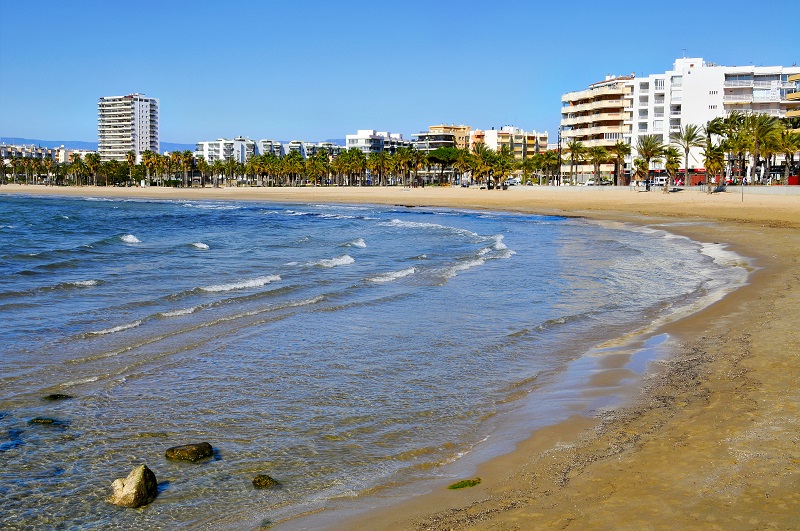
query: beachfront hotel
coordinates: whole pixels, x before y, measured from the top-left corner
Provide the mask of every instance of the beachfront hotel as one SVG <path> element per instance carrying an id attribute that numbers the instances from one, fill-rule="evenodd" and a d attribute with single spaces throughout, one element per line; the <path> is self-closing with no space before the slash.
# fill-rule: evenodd
<path id="1" fill-rule="evenodd" d="M 159 100 L 155 98 L 149 98 L 142 94 L 136 93 L 123 96 L 113 96 L 101 97 L 98 102 L 98 152 L 102 161 L 118 160 L 125 161 L 127 152 L 132 151 L 136 154 L 136 163 L 141 163 L 141 154 L 145 151 L 159 152 Z"/>
<path id="2" fill-rule="evenodd" d="M 800 67 L 764 66 L 721 66 L 705 61 L 701 58 L 682 58 L 675 60 L 672 70 L 637 78 L 633 75 L 620 77 L 607 76 L 604 81 L 592 84 L 588 89 L 564 94 L 562 98 L 562 148 L 569 139 L 579 139 L 585 147 L 600 146 L 608 148 L 621 138 L 632 146 L 636 145 L 640 137 L 651 134 L 664 143 L 669 143 L 670 133 L 677 133 L 688 124 L 703 126 L 712 119 L 727 116 L 734 112 L 765 114 L 781 118 L 800 105 L 800 100 L 790 99 L 789 95 L 796 89 Z M 692 148 L 689 159 L 689 170 L 703 171 L 701 148 Z M 591 165 L 585 164 L 577 167 L 577 172 L 592 173 Z M 634 151 L 626 160 L 626 168 L 630 169 L 632 161 L 637 155 Z M 652 162 L 652 169 L 663 169 L 663 162 Z M 613 164 L 600 167 L 603 172 L 613 172 Z M 570 172 L 568 163 L 561 171 Z"/>

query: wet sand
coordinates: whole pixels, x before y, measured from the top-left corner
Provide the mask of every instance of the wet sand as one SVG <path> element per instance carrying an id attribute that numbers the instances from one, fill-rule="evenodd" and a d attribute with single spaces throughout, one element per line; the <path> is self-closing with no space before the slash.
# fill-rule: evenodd
<path id="1" fill-rule="evenodd" d="M 500 192 L 472 189 L 332 188 L 266 189 L 49 188 L 34 186 L 0 186 L 0 194 L 13 193 L 189 199 L 244 199 L 318 203 L 327 202 L 388 204 L 502 210 L 574 216 L 654 226 L 704 242 L 719 242 L 754 261 L 750 283 L 705 309 L 652 332 L 670 334 L 674 355 L 650 368 L 636 397 L 623 407 L 595 418 L 577 417 L 536 431 L 511 453 L 482 464 L 476 474 L 484 480 L 476 487 L 458 490 L 441 488 L 400 503 L 325 524 L 344 529 L 768 529 L 796 529 L 800 520 L 800 393 L 797 382 L 800 352 L 800 196 L 760 196 L 729 193 L 708 195 L 694 190 L 670 194 L 615 190 L 523 187 Z"/>

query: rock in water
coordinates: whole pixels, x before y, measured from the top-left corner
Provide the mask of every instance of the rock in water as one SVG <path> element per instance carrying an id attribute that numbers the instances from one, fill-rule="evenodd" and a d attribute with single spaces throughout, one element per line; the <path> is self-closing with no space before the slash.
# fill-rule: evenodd
<path id="1" fill-rule="evenodd" d="M 112 484 L 114 492 L 108 501 L 118 506 L 135 508 L 148 504 L 154 500 L 157 494 L 157 481 L 153 472 L 145 465 L 140 465 L 132 470 L 130 474 L 125 478 L 116 479 Z"/>
<path id="2" fill-rule="evenodd" d="M 265 489 L 273 487 L 280 487 L 280 482 L 265 474 L 260 474 L 255 476 L 252 481 L 254 488 L 259 489 Z"/>
<path id="3" fill-rule="evenodd" d="M 174 460 L 194 462 L 204 458 L 211 457 L 213 454 L 213 448 L 209 443 L 205 442 L 195 444 L 191 444 L 168 448 L 165 455 L 166 459 L 170 460 Z"/>
<path id="4" fill-rule="evenodd" d="M 58 401 L 71 399 L 74 398 L 70 395 L 58 393 L 53 393 L 55 394 L 50 394 L 43 397 L 42 396 L 42 400 L 47 401 Z"/>

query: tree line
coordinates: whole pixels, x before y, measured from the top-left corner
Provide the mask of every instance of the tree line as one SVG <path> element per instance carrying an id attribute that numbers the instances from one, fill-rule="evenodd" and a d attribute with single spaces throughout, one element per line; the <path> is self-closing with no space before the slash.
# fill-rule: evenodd
<path id="1" fill-rule="evenodd" d="M 114 186 L 135 185 L 143 181 L 149 186 L 290 186 L 313 185 L 368 186 L 435 184 L 446 186 L 463 182 L 476 183 L 493 182 L 499 184 L 516 172 L 526 181 L 536 180 L 540 184 L 552 182 L 558 174 L 561 161 L 556 150 L 537 153 L 518 161 L 508 146 L 495 150 L 479 142 L 472 150 L 444 147 L 427 152 L 404 146 L 393 153 L 384 151 L 367 155 L 357 148 L 347 149 L 335 156 L 324 150 L 305 158 L 298 152 L 291 152 L 282 157 L 269 153 L 252 156 L 243 163 L 232 158 L 209 161 L 187 150 L 163 155 L 150 151 L 143 152 L 138 165 L 133 151 L 126 153 L 126 161 L 101 161 L 98 154 L 73 154 L 68 163 L 59 163 L 54 160 L 18 157 L 10 159 L 8 164 L 0 159 L 2 177 L 5 182 L 33 184 Z"/>
<path id="2" fill-rule="evenodd" d="M 701 126 L 689 124 L 670 134 L 670 144 L 663 143 L 660 136 L 650 135 L 639 136 L 635 147 L 621 140 L 609 148 L 598 146 L 587 147 L 577 139 L 567 140 L 564 159 L 557 150 L 543 151 L 517 160 L 507 144 L 496 151 L 482 143 L 475 144 L 471 150 L 444 146 L 426 153 L 411 147 L 403 147 L 394 152 L 383 151 L 367 155 L 356 148 L 347 149 L 335 156 L 326 151 L 320 151 L 306 158 L 294 151 L 282 157 L 270 153 L 252 156 L 244 163 L 232 159 L 208 161 L 188 150 L 163 155 L 150 151 L 143 152 L 138 165 L 133 151 L 127 152 L 125 161 L 101 161 L 98 153 L 72 154 L 70 162 L 62 163 L 46 158 L 13 157 L 7 163 L 0 158 L 0 178 L 5 182 L 60 185 L 132 186 L 142 182 L 150 186 L 279 186 L 330 185 L 347 186 L 392 185 L 501 183 L 513 174 L 520 175 L 523 183 L 560 184 L 562 163 L 569 160 L 569 183 L 575 184 L 576 166 L 587 162 L 592 164 L 596 183 L 601 179 L 600 165 L 615 162 L 614 185 L 628 185 L 632 176 L 641 181 L 651 180 L 651 163 L 663 162 L 667 175 L 665 190 L 670 188 L 677 178 L 683 155 L 683 167 L 687 173 L 690 149 L 701 148 L 707 178 L 719 176 L 727 166 L 740 183 L 749 167 L 754 170 L 765 166 L 767 171 L 777 155 L 785 156 L 784 181 L 788 178 L 795 154 L 800 150 L 800 136 L 790 130 L 799 126 L 796 119 L 781 119 L 763 114 L 750 114 L 734 111 L 724 118 L 716 118 Z M 636 151 L 630 174 L 624 172 L 624 159 Z M 760 182 L 760 177 L 752 170 L 752 182 Z"/>

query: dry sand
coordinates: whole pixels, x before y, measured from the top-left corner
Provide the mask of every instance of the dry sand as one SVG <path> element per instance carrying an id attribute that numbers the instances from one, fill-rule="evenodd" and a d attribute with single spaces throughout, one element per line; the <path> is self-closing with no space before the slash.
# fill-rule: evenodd
<path id="1" fill-rule="evenodd" d="M 729 248 L 755 260 L 749 284 L 702 311 L 655 331 L 668 333 L 677 342 L 676 352 L 646 379 L 639 398 L 605 418 L 575 418 L 537 431 L 513 452 L 482 465 L 477 473 L 484 481 L 476 487 L 459 490 L 441 489 L 392 506 L 334 522 L 346 529 L 800 529 L 800 370 L 800 196 L 746 196 L 730 193 L 708 195 L 694 190 L 675 193 L 529 187 L 498 191 L 469 189 L 335 188 L 264 189 L 201 189 L 49 188 L 29 186 L 1 186 L 0 193 L 130 196 L 172 199 L 245 199 L 319 203 L 323 202 L 364 203 L 490 209 L 576 216 L 656 226 L 700 241 L 728 243 Z"/>

